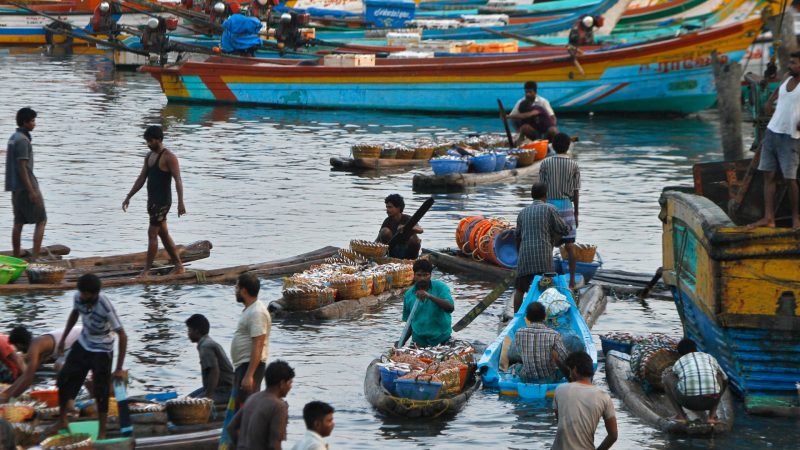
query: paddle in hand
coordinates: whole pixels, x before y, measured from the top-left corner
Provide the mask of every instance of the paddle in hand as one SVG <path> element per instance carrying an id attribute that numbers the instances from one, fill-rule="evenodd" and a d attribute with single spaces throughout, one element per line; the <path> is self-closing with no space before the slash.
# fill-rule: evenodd
<path id="1" fill-rule="evenodd" d="M 516 274 L 515 270 L 512 274 L 495 287 L 482 301 L 477 304 L 461 319 L 453 326 L 453 331 L 460 331 L 469 325 L 473 320 L 498 299 L 501 294 L 503 294 L 516 278 Z"/>

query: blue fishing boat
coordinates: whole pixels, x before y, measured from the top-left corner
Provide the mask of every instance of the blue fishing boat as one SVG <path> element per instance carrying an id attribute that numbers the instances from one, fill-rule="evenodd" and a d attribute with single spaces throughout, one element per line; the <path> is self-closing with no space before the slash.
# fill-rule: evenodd
<path id="1" fill-rule="evenodd" d="M 548 287 L 554 287 L 566 297 L 569 307 L 567 311 L 555 317 L 549 317 L 546 321 L 547 325 L 555 329 L 570 342 L 579 343 L 592 358 L 594 367 L 597 367 L 597 351 L 589 329 L 576 304 L 568 287 L 568 276 L 561 275 L 550 278 L 539 276 L 535 278 L 519 310 L 496 339 L 485 351 L 478 363 L 478 369 L 485 387 L 499 389 L 501 395 L 516 397 L 526 400 L 534 400 L 552 397 L 557 386 L 567 382 L 566 377 L 557 383 L 549 383 L 541 384 L 524 382 L 516 375 L 510 371 L 500 371 L 500 355 L 503 344 L 506 337 L 513 339 L 518 330 L 527 326 L 525 315 L 526 308 L 530 303 L 539 301 L 541 295 Z"/>
<path id="2" fill-rule="evenodd" d="M 800 233 L 787 228 L 746 228 L 741 226 L 764 213 L 756 210 L 760 204 L 760 174 L 751 180 L 742 176 L 750 165 L 749 160 L 731 162 L 699 164 L 695 166 L 695 193 L 666 190 L 660 200 L 663 225 L 663 273 L 665 283 L 670 287 L 687 336 L 695 340 L 701 350 L 715 356 L 728 376 L 732 387 L 744 400 L 746 410 L 754 414 L 800 416 L 796 383 L 800 380 L 800 244 Z M 729 201 L 729 189 L 746 193 L 746 201 L 740 209 Z M 785 201 L 776 215 L 779 219 L 789 208 Z M 732 205 L 732 216 L 728 216 L 719 205 L 727 208 Z M 779 220 L 778 226 L 789 226 Z M 747 184 L 757 189 L 747 190 Z"/>

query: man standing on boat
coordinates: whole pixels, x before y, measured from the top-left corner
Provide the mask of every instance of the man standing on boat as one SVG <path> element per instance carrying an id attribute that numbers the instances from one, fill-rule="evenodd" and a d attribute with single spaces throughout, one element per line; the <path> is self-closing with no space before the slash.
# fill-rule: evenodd
<path id="1" fill-rule="evenodd" d="M 519 132 L 517 140 L 518 146 L 522 141 L 524 137 L 530 140 L 536 140 L 549 137 L 555 135 L 558 131 L 556 127 L 557 123 L 555 114 L 548 100 L 542 97 L 537 95 L 538 84 L 534 81 L 527 81 L 524 85 L 525 96 L 517 102 L 511 112 L 506 117 L 511 120 Z"/>
<path id="2" fill-rule="evenodd" d="M 53 330 L 34 338 L 25 326 L 16 326 L 9 335 L 9 342 L 21 352 L 25 354 L 25 367 L 20 376 L 15 380 L 13 384 L 0 394 L 0 404 L 20 395 L 34 383 L 35 373 L 43 363 L 56 362 L 56 370 L 60 369 L 56 355 L 57 346 L 63 333 L 63 328 Z M 75 325 L 65 340 L 65 351 L 69 351 L 82 332 L 82 325 Z"/>
<path id="3" fill-rule="evenodd" d="M 553 404 L 558 424 L 556 436 L 551 449 L 556 450 L 594 450 L 594 435 L 601 416 L 607 432 L 607 436 L 596 449 L 601 450 L 607 450 L 616 442 L 618 435 L 617 421 L 613 404 L 609 394 L 601 390 L 592 384 L 592 378 L 594 374 L 592 358 L 584 351 L 570 353 L 566 360 L 565 364 L 570 373 L 570 383 L 561 384 L 556 388 L 553 400 Z"/>
<path id="4" fill-rule="evenodd" d="M 665 370 L 662 375 L 662 379 L 667 396 L 678 413 L 675 419 L 681 421 L 687 421 L 687 417 L 682 408 L 694 411 L 709 411 L 708 422 L 713 423 L 717 420 L 716 411 L 722 396 L 727 388 L 727 378 L 714 357 L 706 353 L 698 352 L 695 342 L 688 338 L 684 338 L 679 343 L 677 349 L 681 357 L 669 370 Z"/>
<path id="5" fill-rule="evenodd" d="M 800 162 L 800 105 L 800 56 L 800 52 L 794 52 L 790 56 L 787 76 L 781 86 L 772 93 L 765 107 L 767 112 L 774 111 L 768 125 L 763 139 L 761 155 L 758 170 L 764 172 L 764 218 L 748 226 L 752 228 L 762 226 L 775 228 L 775 210 L 776 172 L 780 170 L 788 189 L 789 199 L 791 206 L 792 228 L 796 230 L 800 229 L 800 194 L 798 190 L 797 175 Z"/>
<path id="6" fill-rule="evenodd" d="M 388 243 L 394 236 L 402 231 L 404 226 L 412 217 L 403 213 L 405 205 L 403 197 L 398 194 L 391 194 L 385 198 L 385 205 L 387 217 L 382 224 L 376 242 Z M 407 241 L 395 243 L 392 247 L 389 248 L 388 256 L 401 259 L 416 259 L 419 255 L 421 247 L 421 240 L 418 235 L 423 233 L 423 229 L 418 225 L 414 225 L 413 232 Z"/>
<path id="7" fill-rule="evenodd" d="M 37 113 L 33 109 L 25 107 L 19 110 L 16 115 L 17 129 L 8 141 L 6 157 L 5 190 L 12 192 L 12 200 L 14 219 L 12 237 L 13 257 L 21 257 L 21 237 L 22 229 L 25 224 L 36 224 L 33 238 L 32 259 L 38 259 L 47 219 L 44 202 L 36 177 L 33 172 L 34 162 L 31 133 L 36 126 Z"/>
<path id="8" fill-rule="evenodd" d="M 418 259 L 413 266 L 415 285 L 405 293 L 402 320 L 411 322 L 411 331 L 412 341 L 421 347 L 428 347 L 440 345 L 448 341 L 452 333 L 451 322 L 451 315 L 454 310 L 454 302 L 447 284 L 438 280 L 431 280 L 433 265 L 426 259 Z M 413 309 L 414 315 L 410 317 Z"/>
<path id="9" fill-rule="evenodd" d="M 541 163 L 539 176 L 541 181 L 547 185 L 547 203 L 551 204 L 556 207 L 562 220 L 571 227 L 570 233 L 561 238 L 561 242 L 566 248 L 569 259 L 570 280 L 569 284 L 570 288 L 575 289 L 575 279 L 576 265 L 575 252 L 576 232 L 578 225 L 578 216 L 580 181 L 580 171 L 577 163 L 571 158 L 567 154 L 571 144 L 571 138 L 563 133 L 557 133 L 552 140 L 552 147 L 556 153 L 553 157 L 547 158 Z"/>
<path id="10" fill-rule="evenodd" d="M 533 184 L 531 190 L 531 195 L 533 202 L 519 213 L 516 226 L 516 243 L 518 251 L 517 277 L 515 282 L 514 305 L 514 311 L 517 312 L 521 306 L 524 295 L 528 290 L 535 276 L 549 272 L 553 272 L 553 249 L 572 229 L 564 222 L 555 206 L 546 203 L 548 189 L 546 184 L 540 181 Z"/>
<path id="11" fill-rule="evenodd" d="M 186 211 L 183 200 L 183 188 L 178 159 L 176 155 L 163 146 L 163 130 L 158 126 L 150 126 L 145 131 L 144 138 L 151 152 L 145 158 L 143 167 L 134 185 L 122 204 L 123 211 L 127 211 L 130 200 L 144 185 L 147 180 L 147 208 L 150 219 L 150 224 L 148 230 L 148 242 L 147 257 L 142 276 L 148 276 L 158 249 L 158 238 L 160 237 L 165 249 L 169 255 L 174 266 L 173 273 L 181 274 L 185 271 L 173 240 L 168 231 L 166 219 L 172 204 L 171 184 L 174 177 L 176 190 L 178 197 L 178 216 L 184 215 Z"/>

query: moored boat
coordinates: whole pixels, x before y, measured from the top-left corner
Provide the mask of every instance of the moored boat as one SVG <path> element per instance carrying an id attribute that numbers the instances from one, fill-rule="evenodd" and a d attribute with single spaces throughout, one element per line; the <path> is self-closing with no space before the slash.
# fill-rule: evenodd
<path id="1" fill-rule="evenodd" d="M 509 105 L 518 100 L 520 85 L 531 78 L 539 80 L 539 92 L 558 112 L 601 111 L 669 112 L 686 114 L 710 107 L 716 99 L 710 55 L 715 49 L 724 61 L 738 61 L 761 30 L 762 19 L 754 19 L 731 25 L 697 32 L 661 41 L 621 47 L 579 56 L 580 71 L 572 58 L 562 56 L 483 61 L 478 57 L 467 58 L 465 62 L 444 63 L 435 59 L 408 60 L 376 59 L 374 65 L 346 67 L 319 65 L 286 65 L 256 60 L 233 63 L 217 62 L 188 62 L 175 66 L 140 68 L 159 80 L 168 100 L 275 105 L 303 108 L 342 108 L 497 113 L 497 97 Z"/>
<path id="2" fill-rule="evenodd" d="M 664 392 L 652 390 L 646 392 L 641 383 L 634 379 L 631 370 L 630 355 L 614 350 L 605 355 L 605 370 L 608 383 L 612 392 L 622 400 L 628 410 L 652 426 L 662 431 L 672 434 L 695 436 L 703 436 L 730 431 L 733 425 L 734 417 L 733 397 L 729 389 L 724 393 L 717 410 L 718 421 L 714 424 L 707 423 L 696 413 L 690 410 L 686 410 L 689 422 L 679 422 L 673 419 L 679 412 L 672 407 Z"/>
<path id="3" fill-rule="evenodd" d="M 408 288 L 397 288 L 388 290 L 382 293 L 370 295 L 356 299 L 341 300 L 321 307 L 305 311 L 294 311 L 287 308 L 287 300 L 283 298 L 270 302 L 268 308 L 273 318 L 278 319 L 282 318 L 324 320 L 330 320 L 351 317 L 360 314 L 373 307 L 377 307 L 398 299 L 401 299 Z"/>
<path id="4" fill-rule="evenodd" d="M 732 387 L 744 400 L 746 411 L 756 414 L 800 416 L 796 383 L 800 378 L 800 368 L 797 363 L 800 351 L 800 273 L 797 269 L 800 262 L 800 234 L 788 228 L 760 228 L 748 229 L 737 225 L 748 223 L 746 219 L 760 216 L 755 206 L 764 205 L 758 200 L 739 210 L 733 205 L 733 221 L 718 205 L 728 206 L 728 187 L 740 192 L 743 198 L 761 198 L 746 189 L 751 180 L 742 183 L 735 172 L 741 162 L 731 162 L 724 165 L 734 171 L 725 178 L 723 172 L 712 178 L 725 182 L 724 186 L 713 182 L 711 175 L 702 167 L 695 166 L 695 187 L 704 196 L 676 190 L 665 190 L 660 199 L 663 228 L 662 238 L 664 281 L 671 289 L 686 335 L 696 342 L 699 349 L 714 356 L 728 376 Z M 761 186 L 754 178 L 752 186 Z"/>
<path id="5" fill-rule="evenodd" d="M 509 183 L 516 182 L 523 179 L 531 179 L 538 176 L 541 160 L 529 166 L 507 170 L 502 170 L 494 172 L 482 173 L 454 173 L 445 175 L 423 174 L 415 174 L 412 180 L 413 190 L 417 192 L 449 192 L 462 191 L 466 189 L 480 185 L 499 183 L 500 182 Z"/>
<path id="6" fill-rule="evenodd" d="M 567 382 L 566 377 L 555 383 L 526 383 L 510 369 L 503 371 L 500 367 L 500 354 L 506 336 L 513 341 L 516 331 L 526 326 L 525 310 L 530 303 L 540 301 L 540 297 L 546 289 L 552 287 L 565 296 L 569 306 L 567 310 L 555 317 L 548 317 L 547 322 L 548 326 L 555 329 L 563 336 L 568 336 L 576 346 L 579 342 L 582 349 L 592 358 L 595 368 L 597 364 L 597 353 L 589 327 L 576 304 L 568 287 L 568 276 L 561 275 L 552 278 L 536 276 L 519 310 L 491 345 L 485 350 L 478 363 L 478 369 L 485 387 L 498 389 L 502 395 L 516 397 L 528 400 L 534 400 L 552 397 L 557 386 Z"/>

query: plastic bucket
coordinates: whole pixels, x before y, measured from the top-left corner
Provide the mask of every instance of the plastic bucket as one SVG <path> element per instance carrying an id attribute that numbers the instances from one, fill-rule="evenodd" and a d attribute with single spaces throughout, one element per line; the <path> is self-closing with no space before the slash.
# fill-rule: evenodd
<path id="1" fill-rule="evenodd" d="M 576 274 L 581 274 L 587 283 L 591 280 L 597 271 L 603 264 L 596 262 L 590 263 L 576 262 Z M 565 274 L 569 273 L 569 261 L 564 259 L 556 258 L 558 259 L 554 259 L 554 265 L 557 273 L 561 274 Z"/>
<path id="2" fill-rule="evenodd" d="M 509 156 L 506 161 L 505 168 L 505 170 L 511 170 L 517 168 L 518 158 L 514 156 Z"/>
<path id="3" fill-rule="evenodd" d="M 534 150 L 536 153 L 535 160 L 542 160 L 547 156 L 548 150 L 549 140 L 539 140 L 521 147 L 524 149 Z"/>
<path id="4" fill-rule="evenodd" d="M 4 255 L 0 255 L 0 265 L 4 265 L 9 266 L 14 269 L 11 274 L 10 278 L 8 282 L 13 282 L 24 272 L 28 265 L 28 263 L 21 259 L 9 256 Z M 0 283 L 1 285 L 6 283 Z"/>
<path id="5" fill-rule="evenodd" d="M 396 395 L 396 389 L 395 382 L 397 378 L 406 374 L 407 372 L 396 370 L 391 370 L 383 366 L 379 366 L 380 375 L 381 381 L 382 386 L 389 392 L 393 395 Z"/>
<path id="6" fill-rule="evenodd" d="M 441 176 L 456 173 L 466 173 L 468 166 L 463 160 L 441 159 L 439 160 L 433 159 L 429 161 L 434 174 L 434 175 Z"/>
<path id="7" fill-rule="evenodd" d="M 433 382 L 410 380 L 395 380 L 397 396 L 414 400 L 435 400 L 439 395 L 442 389 L 443 384 L 440 382 Z"/>
<path id="8" fill-rule="evenodd" d="M 499 152 L 495 154 L 496 162 L 494 171 L 504 170 L 506 164 L 507 156 L 509 156 L 505 153 Z"/>
<path id="9" fill-rule="evenodd" d="M 506 229 L 496 234 L 490 247 L 490 257 L 493 263 L 506 268 L 516 268 L 518 260 L 518 251 L 516 245 L 516 237 L 515 230 L 511 229 Z"/>
<path id="10" fill-rule="evenodd" d="M 471 254 L 475 249 L 471 243 L 471 238 L 473 230 L 485 219 L 481 216 L 478 217 L 482 217 L 478 220 L 473 221 L 466 225 L 463 236 L 463 242 L 460 248 L 464 254 Z"/>
<path id="11" fill-rule="evenodd" d="M 495 170 L 496 162 L 496 158 L 494 154 L 484 154 L 472 158 L 471 164 L 475 168 L 476 172 L 481 173 L 486 173 L 491 172 Z"/>
<path id="12" fill-rule="evenodd" d="M 467 228 L 472 224 L 476 223 L 485 218 L 482 216 L 468 216 L 461 219 L 457 227 L 455 236 L 457 245 L 460 250 L 463 247 L 464 243 L 468 241 L 469 237 L 469 233 L 467 232 Z"/>
<path id="13" fill-rule="evenodd" d="M 495 223 L 493 219 L 484 219 L 478 223 L 474 228 L 473 226 L 470 236 L 470 241 L 469 239 L 470 247 L 474 253 L 479 247 L 480 242 L 484 235 L 491 230 Z M 483 256 L 479 254 L 478 256 Z"/>

